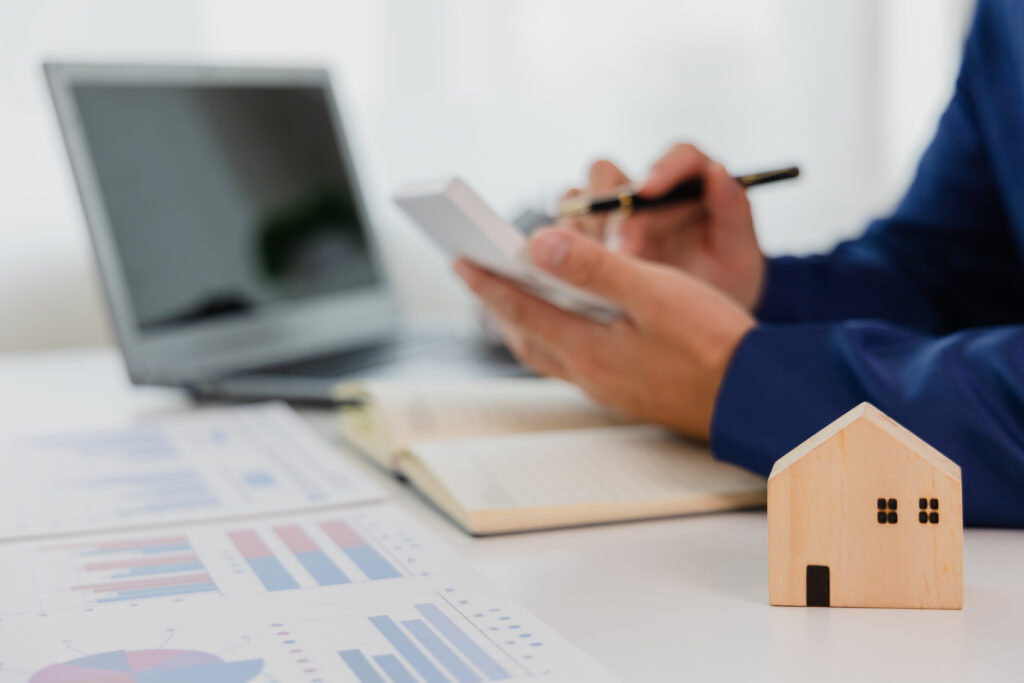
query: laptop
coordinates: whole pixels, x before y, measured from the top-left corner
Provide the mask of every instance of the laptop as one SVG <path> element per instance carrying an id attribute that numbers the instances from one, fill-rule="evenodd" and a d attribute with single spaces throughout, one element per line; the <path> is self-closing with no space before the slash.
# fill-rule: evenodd
<path id="1" fill-rule="evenodd" d="M 401 319 L 382 262 L 378 235 L 372 228 L 327 71 L 322 69 L 112 65 L 47 63 L 45 71 L 77 183 L 115 329 L 130 378 L 134 383 L 185 387 L 200 397 L 330 402 L 333 385 L 351 377 L 444 377 L 484 374 L 522 374 L 522 369 L 503 351 L 482 343 L 476 334 L 408 328 Z"/>

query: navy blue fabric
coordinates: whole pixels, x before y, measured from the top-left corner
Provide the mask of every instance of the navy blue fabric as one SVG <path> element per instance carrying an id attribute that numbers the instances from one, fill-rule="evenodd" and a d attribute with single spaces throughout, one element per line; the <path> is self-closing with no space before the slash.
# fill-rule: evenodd
<path id="1" fill-rule="evenodd" d="M 892 217 L 872 223 L 861 238 L 841 244 L 831 254 L 802 258 L 786 257 L 770 260 L 765 294 L 757 312 L 760 324 L 742 341 L 731 363 L 718 398 L 712 426 L 712 449 L 718 457 L 767 474 L 776 459 L 861 401 L 870 401 L 962 466 L 965 523 L 975 525 L 1024 527 L 1024 3 L 1014 0 L 981 0 L 966 45 L 955 92 L 909 190 Z"/>

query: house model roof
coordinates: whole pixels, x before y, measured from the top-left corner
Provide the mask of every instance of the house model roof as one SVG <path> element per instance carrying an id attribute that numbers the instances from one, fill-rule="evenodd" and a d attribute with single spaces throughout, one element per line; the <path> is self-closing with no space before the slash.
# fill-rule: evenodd
<path id="1" fill-rule="evenodd" d="M 959 483 L 961 479 L 961 471 L 959 466 L 920 438 L 867 402 L 860 404 L 809 438 L 777 461 L 772 468 L 769 479 L 776 477 L 803 457 L 838 434 L 847 427 L 859 420 L 867 420 L 934 467 Z"/>

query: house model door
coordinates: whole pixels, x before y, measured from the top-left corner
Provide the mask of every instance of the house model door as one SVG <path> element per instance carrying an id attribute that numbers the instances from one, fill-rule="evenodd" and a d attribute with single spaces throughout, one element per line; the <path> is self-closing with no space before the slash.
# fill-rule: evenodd
<path id="1" fill-rule="evenodd" d="M 806 606 L 811 607 L 813 606 L 830 607 L 830 567 L 823 565 L 807 565 L 806 574 Z"/>

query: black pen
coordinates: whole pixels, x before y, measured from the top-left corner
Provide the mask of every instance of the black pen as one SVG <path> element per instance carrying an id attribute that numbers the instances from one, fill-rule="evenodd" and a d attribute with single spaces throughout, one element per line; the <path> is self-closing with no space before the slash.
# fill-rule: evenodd
<path id="1" fill-rule="evenodd" d="M 595 213 L 623 210 L 627 211 L 654 208 L 670 204 L 699 199 L 703 193 L 703 182 L 701 178 L 695 178 L 681 183 L 674 188 L 657 197 L 645 197 L 636 195 L 636 187 L 631 184 L 624 185 L 606 196 L 591 198 L 583 195 L 563 200 L 558 211 L 558 218 L 573 218 Z M 735 177 L 736 181 L 746 187 L 799 177 L 799 167 L 793 167 L 750 174 Z"/>

